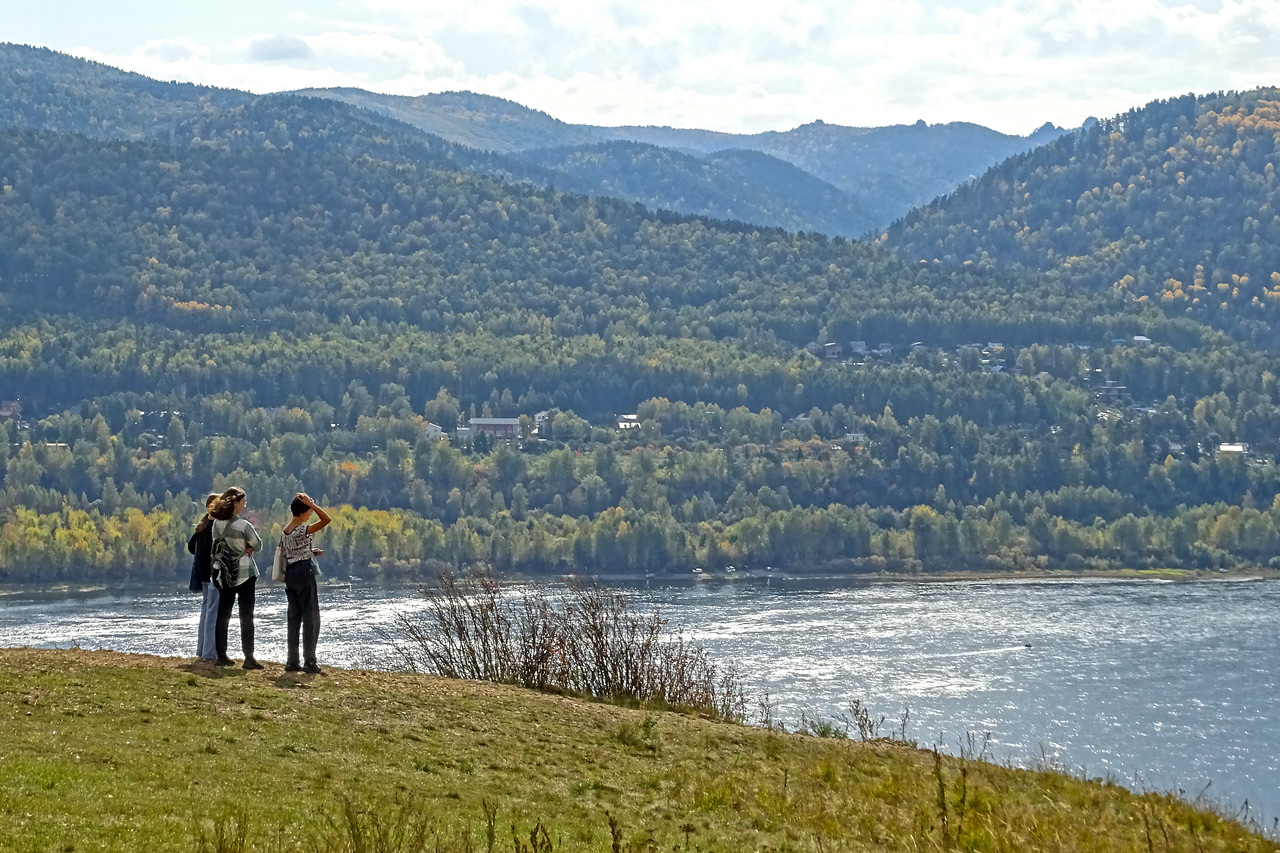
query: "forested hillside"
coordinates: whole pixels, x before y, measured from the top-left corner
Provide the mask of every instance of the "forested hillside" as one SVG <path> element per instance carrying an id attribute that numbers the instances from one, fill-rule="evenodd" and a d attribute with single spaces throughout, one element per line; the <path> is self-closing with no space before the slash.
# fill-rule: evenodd
<path id="1" fill-rule="evenodd" d="M 245 92 L 154 80 L 98 63 L 77 59 L 46 49 L 0 43 L 0 113 L 5 127 L 30 130 L 57 130 L 102 139 L 143 139 L 165 134 L 170 127 L 206 109 L 247 103 L 253 96 Z"/>
<path id="2" fill-rule="evenodd" d="M 1156 306 L 1169 315 L 1194 318 L 1258 346 L 1275 349 L 1280 340 L 1280 187 L 1275 172 L 1280 149 L 1280 89 L 1183 97 L 1150 104 L 1003 163 L 977 181 L 913 213 L 889 230 L 887 242 L 906 259 L 1045 271 L 1065 288 L 1099 293 L 1110 291 Z"/>
<path id="3" fill-rule="evenodd" d="M 110 142 L 17 128 L 0 134 L 0 577 L 120 579 L 182 576 L 182 544 L 205 490 L 241 484 L 265 533 L 287 517 L 282 504 L 301 488 L 338 509 L 327 540 L 331 571 L 371 577 L 485 560 L 501 571 L 678 572 L 731 565 L 845 572 L 1117 566 L 1231 567 L 1266 563 L 1280 547 L 1278 358 L 1115 288 L 1064 287 L 1055 277 L 987 264 L 907 264 L 879 246 L 662 213 L 619 201 L 553 192 L 451 166 L 455 148 L 401 140 L 381 118 L 355 133 L 348 108 L 289 97 L 208 109 L 159 142 Z M 454 433 L 474 415 L 520 418 L 522 441 L 509 445 Z"/>

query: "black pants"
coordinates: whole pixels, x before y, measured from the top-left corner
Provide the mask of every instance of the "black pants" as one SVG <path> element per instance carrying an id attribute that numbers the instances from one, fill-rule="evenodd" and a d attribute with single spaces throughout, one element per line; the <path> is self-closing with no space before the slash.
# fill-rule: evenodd
<path id="1" fill-rule="evenodd" d="M 227 659 L 228 631 L 233 605 L 238 599 L 239 605 L 239 617 L 242 649 L 245 659 L 254 658 L 254 612 L 256 589 L 256 578 L 251 578 L 235 587 L 220 591 L 219 606 L 215 632 L 215 648 L 219 659 Z"/>
<path id="2" fill-rule="evenodd" d="M 320 625 L 317 585 L 313 561 L 303 560 L 286 565 L 285 581 L 287 602 L 287 666 L 299 666 L 299 638 L 300 632 L 304 665 L 313 666 L 317 664 L 316 649 Z"/>

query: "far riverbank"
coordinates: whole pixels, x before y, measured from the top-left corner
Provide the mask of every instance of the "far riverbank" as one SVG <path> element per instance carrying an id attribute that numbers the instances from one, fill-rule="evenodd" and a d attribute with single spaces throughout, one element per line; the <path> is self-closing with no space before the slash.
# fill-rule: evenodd
<path id="1" fill-rule="evenodd" d="M 652 584 L 693 584 L 706 582 L 775 581 L 783 583 L 870 584 L 964 583 L 997 581 L 1032 582 L 1152 581 L 1186 583 L 1221 583 L 1280 579 L 1280 571 L 1263 566 L 1244 569 L 1216 570 L 1169 568 L 1076 570 L 995 571 L 991 572 L 965 571 L 904 573 L 890 572 L 847 574 L 825 572 L 820 569 L 805 572 L 746 569 L 725 572 L 721 570 L 674 574 L 506 575 L 500 580 L 517 584 L 557 583 L 571 578 L 622 587 Z M 0 601 L 13 596 L 38 595 L 51 596 L 62 595 L 77 596 L 108 593 L 114 594 L 158 590 L 155 584 L 139 580 L 112 585 L 77 582 L 46 584 L 0 583 Z M 321 587 L 340 588 L 354 585 L 377 587 L 426 587 L 433 583 L 431 578 L 391 578 L 370 580 L 330 576 L 321 581 Z M 175 577 L 171 583 L 160 588 L 169 591 L 186 591 L 186 581 Z M 259 578 L 260 589 L 272 585 L 264 578 Z"/>

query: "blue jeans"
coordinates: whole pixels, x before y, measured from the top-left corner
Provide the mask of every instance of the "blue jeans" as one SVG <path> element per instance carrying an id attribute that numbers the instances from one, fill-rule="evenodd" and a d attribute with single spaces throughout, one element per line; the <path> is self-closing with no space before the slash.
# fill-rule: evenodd
<path id="1" fill-rule="evenodd" d="M 199 620 L 196 656 L 207 661 L 214 661 L 217 656 L 215 641 L 216 626 L 220 595 L 218 589 L 210 582 L 202 583 L 203 596 Z"/>

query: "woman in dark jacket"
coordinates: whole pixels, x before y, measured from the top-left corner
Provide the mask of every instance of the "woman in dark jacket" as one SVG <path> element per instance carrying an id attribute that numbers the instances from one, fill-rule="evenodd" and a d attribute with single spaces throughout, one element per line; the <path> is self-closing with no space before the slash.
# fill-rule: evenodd
<path id="1" fill-rule="evenodd" d="M 216 660 L 215 633 L 220 596 L 218 589 L 211 581 L 211 547 L 212 541 L 211 528 L 212 518 L 207 512 L 219 495 L 215 493 L 209 495 L 205 500 L 206 513 L 198 523 L 187 544 L 188 551 L 194 556 L 189 587 L 194 592 L 201 592 L 203 596 L 199 622 L 196 654 L 198 658 L 211 662 Z"/>

